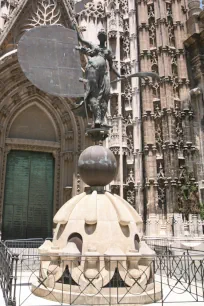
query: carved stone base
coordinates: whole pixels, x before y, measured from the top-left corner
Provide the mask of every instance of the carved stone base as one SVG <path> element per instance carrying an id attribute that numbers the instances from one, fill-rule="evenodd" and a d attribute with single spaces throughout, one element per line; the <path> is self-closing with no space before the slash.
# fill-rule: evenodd
<path id="1" fill-rule="evenodd" d="M 44 286 L 37 284 L 32 284 L 32 292 L 37 296 L 42 297 L 48 300 L 62 302 L 62 303 L 82 305 L 98 305 L 102 304 L 105 305 L 109 305 L 108 301 L 110 301 L 110 304 L 113 305 L 118 303 L 118 300 L 122 300 L 121 306 L 135 305 L 136 306 L 152 303 L 153 300 L 157 301 L 161 299 L 161 286 L 156 284 L 154 288 L 152 285 L 148 285 L 145 291 L 140 294 L 127 294 L 127 288 L 120 288 L 120 290 L 117 294 L 117 288 L 111 288 L 111 296 L 109 288 L 103 288 L 100 292 L 100 294 L 95 294 L 93 287 L 93 294 L 84 294 L 78 286 L 72 286 L 70 292 L 70 285 L 63 285 L 63 292 L 62 289 L 62 284 L 56 284 L 54 290 L 50 288 L 45 288 Z"/>
<path id="2" fill-rule="evenodd" d="M 110 127 L 101 127 L 99 128 L 87 128 L 86 131 L 87 135 L 95 142 L 103 141 L 104 140 L 108 137 L 109 133 L 109 131 Z"/>

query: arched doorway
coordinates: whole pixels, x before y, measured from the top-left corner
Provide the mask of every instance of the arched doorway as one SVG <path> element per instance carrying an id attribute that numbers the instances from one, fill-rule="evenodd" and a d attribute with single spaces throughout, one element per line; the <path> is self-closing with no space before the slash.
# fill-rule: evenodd
<path id="1" fill-rule="evenodd" d="M 28 150 L 22 149 L 18 150 L 19 146 L 14 145 L 7 156 L 4 196 L 3 218 L 2 231 L 2 239 L 46 238 L 52 236 L 53 201 L 55 168 L 55 161 L 52 152 L 46 151 L 46 145 L 54 145 L 57 141 L 56 132 L 52 121 L 48 114 L 35 103 L 20 112 L 13 121 L 10 128 L 8 138 L 11 143 L 18 144 L 22 142 L 31 144 Z"/>
<path id="2" fill-rule="evenodd" d="M 12 54 L 12 58 L 9 54 L 1 64 L 1 68 L 0 75 L 1 79 L 5 79 L 5 73 L 8 74 L 8 69 L 10 72 L 7 83 L 0 92 L 0 117 L 1 121 L 0 128 L 0 166 L 1 170 L 0 181 L 0 231 L 1 237 L 6 238 L 5 233 L 4 219 L 5 213 L 5 206 L 7 166 L 9 155 L 12 151 L 23 151 L 48 153 L 54 157 L 54 182 L 53 215 L 57 212 L 60 207 L 73 196 L 83 191 L 84 184 L 78 173 L 78 157 L 83 149 L 92 143 L 85 135 L 84 121 L 78 117 L 75 117 L 71 110 L 72 101 L 70 99 L 51 96 L 42 92 L 29 82 L 21 70 L 18 64 L 17 57 Z"/>

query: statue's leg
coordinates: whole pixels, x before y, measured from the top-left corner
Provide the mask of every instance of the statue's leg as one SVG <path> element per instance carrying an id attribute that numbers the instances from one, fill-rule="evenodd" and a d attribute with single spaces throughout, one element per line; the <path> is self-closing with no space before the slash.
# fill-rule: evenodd
<path id="1" fill-rule="evenodd" d="M 101 107 L 100 106 L 101 110 L 101 125 L 104 125 L 102 126 L 106 125 L 104 120 L 105 118 L 105 116 L 107 112 L 108 105 L 107 101 L 103 100 L 102 100 L 100 105 Z"/>
<path id="2" fill-rule="evenodd" d="M 108 75 L 106 74 L 105 73 L 103 80 L 103 92 L 100 103 L 101 111 L 101 125 L 106 126 L 108 125 L 104 122 L 105 116 L 107 112 L 108 107 L 108 103 L 110 96 L 110 80 Z"/>
<path id="3" fill-rule="evenodd" d="M 89 98 L 89 102 L 91 106 L 91 109 L 93 113 L 94 117 L 94 126 L 96 127 L 100 127 L 101 123 L 101 109 L 99 104 L 97 100 L 98 99 L 94 97 L 90 97 L 92 98 Z"/>
<path id="4" fill-rule="evenodd" d="M 86 80 L 85 86 L 84 101 L 88 100 L 89 95 L 91 95 L 93 91 L 96 86 L 96 75 L 95 68 L 91 66 L 86 68 L 85 76 L 85 80 Z"/>

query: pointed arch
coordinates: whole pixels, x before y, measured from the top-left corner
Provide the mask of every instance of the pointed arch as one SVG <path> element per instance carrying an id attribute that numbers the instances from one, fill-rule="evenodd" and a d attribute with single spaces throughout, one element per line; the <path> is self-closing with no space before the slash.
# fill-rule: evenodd
<path id="1" fill-rule="evenodd" d="M 58 117 L 54 109 L 50 104 L 48 101 L 48 99 L 39 93 L 33 93 L 31 97 L 28 92 L 22 95 L 18 96 L 19 100 L 18 103 L 11 108 L 9 113 L 6 118 L 4 124 L 6 128 L 5 129 L 5 139 L 9 138 L 9 134 L 11 130 L 11 128 L 16 119 L 27 109 L 28 109 L 34 105 L 38 105 L 36 106 L 45 114 L 52 125 L 53 129 L 54 127 L 54 132 L 56 136 L 56 141 L 60 142 L 63 132 L 63 126 L 60 126 L 60 117 Z"/>
<path id="2" fill-rule="evenodd" d="M 38 140 L 52 141 L 56 142 L 58 137 L 57 136 L 57 131 L 56 126 L 53 119 L 47 111 L 42 107 L 40 103 L 36 101 L 31 103 L 27 105 L 18 112 L 10 124 L 10 127 L 8 131 L 8 137 L 11 138 L 29 139 Z"/>

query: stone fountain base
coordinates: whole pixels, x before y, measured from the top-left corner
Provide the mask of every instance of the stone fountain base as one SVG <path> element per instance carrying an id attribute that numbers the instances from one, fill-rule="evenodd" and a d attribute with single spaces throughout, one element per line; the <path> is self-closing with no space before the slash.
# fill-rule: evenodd
<path id="1" fill-rule="evenodd" d="M 46 240 L 39 250 L 41 261 L 39 276 L 32 286 L 33 294 L 53 301 L 79 305 L 142 305 L 152 303 L 161 299 L 161 287 L 155 285 L 153 267 L 155 252 L 151 250 L 143 240 L 142 233 L 142 219 L 130 204 L 121 197 L 105 190 L 105 186 L 115 177 L 117 168 L 116 159 L 111 151 L 101 146 L 92 146 L 83 151 L 78 161 L 80 176 L 89 187 L 82 193 L 72 198 L 61 207 L 55 216 L 56 230 L 52 241 Z"/>

